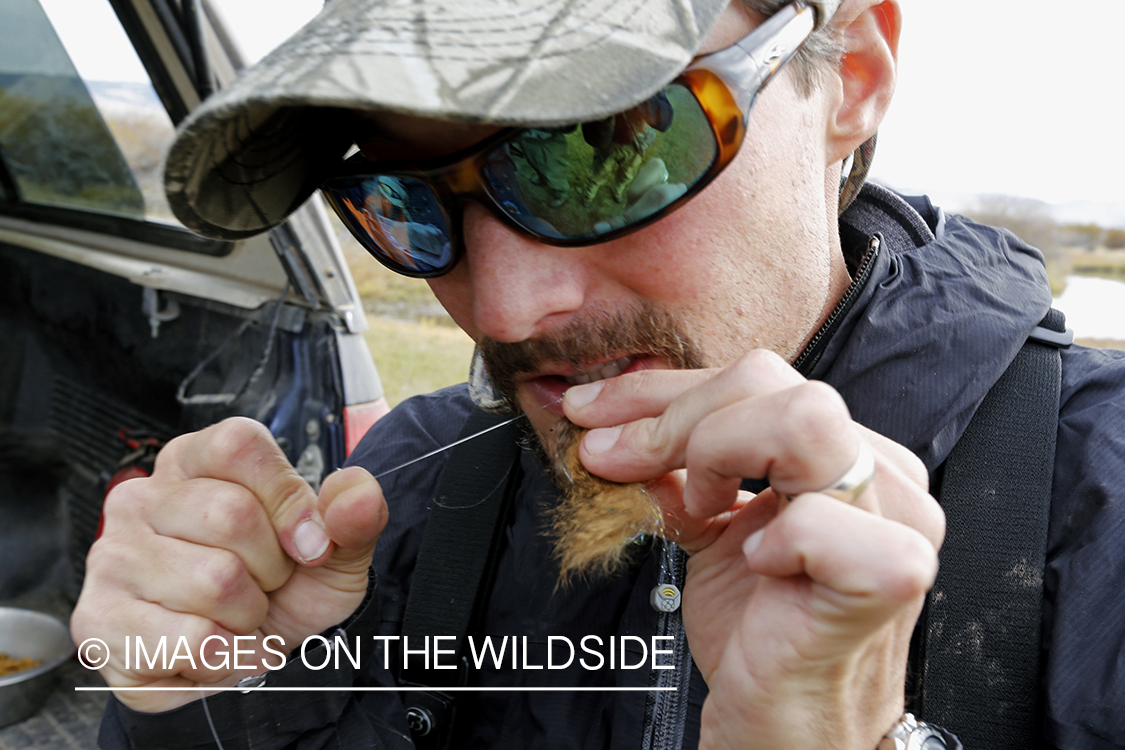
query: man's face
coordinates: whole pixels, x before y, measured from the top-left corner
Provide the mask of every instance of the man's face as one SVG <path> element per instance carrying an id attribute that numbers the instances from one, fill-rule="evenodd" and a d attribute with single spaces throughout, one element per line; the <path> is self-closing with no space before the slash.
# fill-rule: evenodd
<path id="1" fill-rule="evenodd" d="M 481 206 L 469 203 L 464 212 L 465 257 L 448 275 L 430 280 L 431 287 L 452 318 L 485 350 L 489 372 L 500 381 L 510 380 L 517 401 L 543 437 L 563 414 L 558 400 L 570 384 L 636 370 L 726 365 L 753 348 L 767 348 L 792 360 L 841 296 L 849 281 L 835 231 L 838 170 L 830 170 L 824 129 L 830 109 L 824 91 L 805 99 L 785 71 L 761 96 L 752 114 L 746 142 L 732 164 L 698 196 L 657 223 L 616 240 L 584 248 L 561 248 L 541 244 L 515 233 Z M 401 136 L 423 152 L 448 153 L 483 139 L 490 128 L 381 117 L 381 129 Z M 759 20 L 734 7 L 728 8 L 701 51 L 719 50 L 746 35 Z"/>

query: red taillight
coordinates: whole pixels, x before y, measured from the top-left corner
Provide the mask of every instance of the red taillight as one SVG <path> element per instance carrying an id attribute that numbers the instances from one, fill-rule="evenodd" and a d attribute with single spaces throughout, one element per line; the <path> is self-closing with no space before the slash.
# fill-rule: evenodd
<path id="1" fill-rule="evenodd" d="M 345 441 L 346 455 L 350 454 L 358 443 L 376 421 L 389 412 L 390 408 L 384 396 L 374 401 L 346 406 L 344 410 Z"/>
<path id="2" fill-rule="evenodd" d="M 122 468 L 115 472 L 106 484 L 105 492 L 103 496 L 103 502 L 105 497 L 119 484 L 130 479 L 150 476 L 150 472 L 140 466 L 134 464 Z M 100 514 L 97 528 L 95 536 L 96 541 L 102 534 L 104 526 L 104 514 Z"/>

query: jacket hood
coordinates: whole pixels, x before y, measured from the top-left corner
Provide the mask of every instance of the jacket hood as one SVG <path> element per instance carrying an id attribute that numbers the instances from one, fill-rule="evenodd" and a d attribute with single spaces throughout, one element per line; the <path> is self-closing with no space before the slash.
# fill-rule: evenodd
<path id="1" fill-rule="evenodd" d="M 986 394 L 1051 307 L 1052 300 L 1042 254 L 1006 230 L 980 225 L 962 216 L 945 216 L 934 208 L 929 225 L 901 196 L 869 183 L 841 219 L 841 238 L 846 247 L 864 243 L 868 247 L 870 271 L 845 298 L 849 305 L 825 339 L 805 375 L 832 384 L 846 400 L 854 420 L 908 447 L 919 456 L 931 472 L 946 458 Z"/>

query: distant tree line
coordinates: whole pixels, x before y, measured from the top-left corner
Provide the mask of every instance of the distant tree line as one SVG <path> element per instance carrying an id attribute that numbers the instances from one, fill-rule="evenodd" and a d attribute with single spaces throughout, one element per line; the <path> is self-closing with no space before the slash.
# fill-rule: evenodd
<path id="1" fill-rule="evenodd" d="M 1024 241 L 1040 250 L 1049 264 L 1065 261 L 1066 254 L 1061 239 L 1060 227 L 1050 214 L 1049 206 L 1041 201 L 1007 195 L 988 195 L 978 199 L 977 204 L 963 213 L 980 223 L 1008 229 Z"/>
<path id="2" fill-rule="evenodd" d="M 1118 250 L 1125 249 L 1125 228 L 1104 228 L 1094 222 L 1086 224 L 1070 224 L 1064 225 L 1060 228 L 1065 246 L 1076 247 L 1085 250 L 1092 250 L 1101 247 L 1112 250 Z"/>
<path id="3" fill-rule="evenodd" d="M 1100 248 L 1115 250 L 1125 250 L 1125 228 L 1105 228 L 1095 223 L 1080 224 L 1076 223 L 1060 225 L 1052 218 L 1049 206 L 1041 201 L 1005 195 L 989 195 L 979 199 L 975 206 L 963 212 L 978 222 L 1008 229 L 1025 241 L 1042 251 L 1049 262 L 1064 260 L 1068 249 L 1091 251 Z"/>

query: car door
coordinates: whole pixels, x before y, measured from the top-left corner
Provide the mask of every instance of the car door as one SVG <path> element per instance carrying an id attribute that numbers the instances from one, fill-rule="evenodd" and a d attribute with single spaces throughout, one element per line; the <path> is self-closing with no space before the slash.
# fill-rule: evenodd
<path id="1" fill-rule="evenodd" d="M 3 0 L 0 17 L 0 522 L 0 600 L 17 594 L 42 578 L 65 546 L 69 560 L 68 589 L 72 596 L 80 585 L 86 552 L 97 534 L 102 498 L 115 482 L 147 472 L 157 449 L 174 435 L 238 414 L 266 424 L 293 463 L 313 487 L 341 462 L 370 425 L 388 409 L 363 333 L 367 325 L 358 295 L 319 198 L 312 199 L 275 231 L 241 242 L 220 242 L 198 238 L 176 223 L 163 199 L 160 160 L 177 121 L 235 75 L 242 63 L 217 15 L 195 0 Z M 28 534 L 31 527 L 52 529 L 52 533 Z"/>

